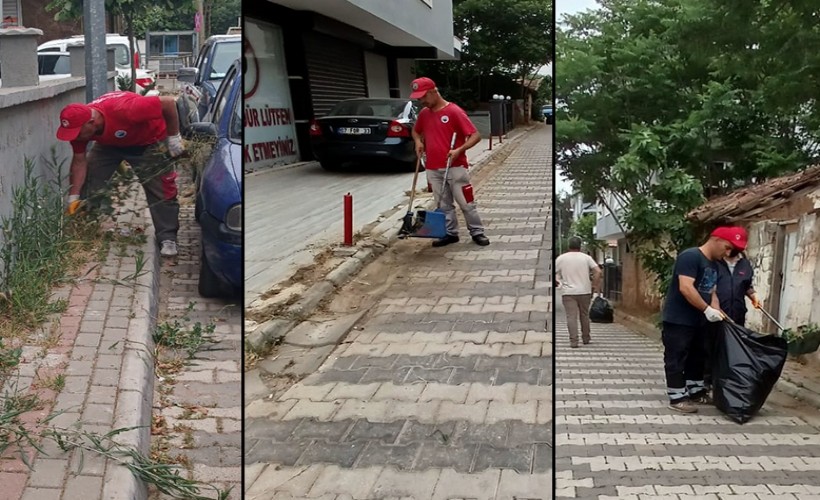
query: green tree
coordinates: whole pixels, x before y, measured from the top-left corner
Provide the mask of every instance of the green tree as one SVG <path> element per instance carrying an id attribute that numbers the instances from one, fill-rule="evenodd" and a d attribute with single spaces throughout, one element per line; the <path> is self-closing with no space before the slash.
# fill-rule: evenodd
<path id="1" fill-rule="evenodd" d="M 562 253 L 568 249 L 568 239 L 571 235 L 573 218 L 572 211 L 572 197 L 567 193 L 562 192 L 557 195 L 555 203 L 555 216 L 554 229 L 556 237 L 554 238 L 556 242 L 556 251 Z"/>
<path id="2" fill-rule="evenodd" d="M 241 12 L 241 0 L 206 0 L 205 4 L 206 16 L 208 20 L 207 26 L 208 28 L 207 35 L 220 34 L 225 34 L 230 27 L 239 26 L 238 21 L 238 17 Z"/>
<path id="3" fill-rule="evenodd" d="M 454 0 L 453 5 L 454 33 L 465 42 L 460 61 L 423 61 L 417 64 L 418 73 L 434 78 L 449 98 L 466 103 L 485 100 L 493 93 L 502 93 L 512 95 L 523 95 L 525 87 L 524 82 L 552 61 L 552 41 L 553 35 L 552 16 L 553 0 Z"/>
<path id="4" fill-rule="evenodd" d="M 596 215 L 588 213 L 573 221 L 569 236 L 577 236 L 581 238 L 583 243 L 588 250 L 603 250 L 606 246 L 605 242 L 597 240 L 594 232 L 597 221 Z"/>
<path id="5" fill-rule="evenodd" d="M 454 17 L 455 31 L 466 43 L 465 58 L 483 73 L 495 71 L 515 76 L 521 83 L 521 97 L 525 96 L 525 80 L 551 61 L 553 24 L 552 19 L 553 0 L 460 0 L 454 4 Z"/>
<path id="6" fill-rule="evenodd" d="M 678 249 L 697 243 L 702 231 L 685 223 L 685 214 L 709 196 L 800 168 L 813 158 L 818 144 L 817 109 L 813 95 L 820 59 L 807 44 L 818 40 L 819 29 L 807 19 L 799 18 L 810 10 L 809 6 L 795 7 L 783 2 L 716 0 L 602 0 L 598 9 L 566 17 L 564 26 L 557 35 L 557 100 L 564 105 L 559 107 L 556 134 L 559 162 L 565 174 L 588 198 L 614 191 L 626 205 L 621 220 L 646 267 L 657 274 L 662 292 Z"/>

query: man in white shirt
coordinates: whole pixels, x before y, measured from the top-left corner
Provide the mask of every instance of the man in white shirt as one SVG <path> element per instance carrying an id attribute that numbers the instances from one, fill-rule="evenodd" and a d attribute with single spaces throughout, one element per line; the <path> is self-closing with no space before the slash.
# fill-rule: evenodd
<path id="1" fill-rule="evenodd" d="M 578 320 L 580 316 L 582 340 L 585 345 L 591 342 L 589 314 L 590 305 L 593 292 L 599 289 L 602 272 L 595 260 L 581 251 L 581 238 L 572 236 L 569 240 L 569 251 L 559 256 L 555 263 L 555 276 L 562 293 L 562 302 L 565 308 L 567 324 L 570 338 L 570 345 L 573 349 L 578 347 Z"/>

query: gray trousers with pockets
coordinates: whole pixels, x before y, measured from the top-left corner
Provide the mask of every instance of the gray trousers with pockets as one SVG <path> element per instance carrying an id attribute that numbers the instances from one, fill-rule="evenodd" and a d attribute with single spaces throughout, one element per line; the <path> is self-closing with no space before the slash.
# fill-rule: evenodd
<path id="1" fill-rule="evenodd" d="M 447 188 L 442 192 L 445 169 L 426 170 L 427 179 L 433 190 L 435 200 L 445 214 L 447 234 L 458 236 L 458 222 L 455 210 L 455 202 L 461 208 L 471 237 L 484 233 L 484 228 L 474 202 L 468 204 L 461 188 L 471 183 L 467 169 L 463 167 L 450 167 L 448 174 Z"/>
<path id="2" fill-rule="evenodd" d="M 176 241 L 179 227 L 179 204 L 177 200 L 176 174 L 168 156 L 160 142 L 146 147 L 121 148 L 100 145 L 95 143 L 87 153 L 88 168 L 82 196 L 93 204 L 95 197 L 107 196 L 111 178 L 122 161 L 126 161 L 132 168 L 145 192 L 158 242 L 167 240 Z"/>

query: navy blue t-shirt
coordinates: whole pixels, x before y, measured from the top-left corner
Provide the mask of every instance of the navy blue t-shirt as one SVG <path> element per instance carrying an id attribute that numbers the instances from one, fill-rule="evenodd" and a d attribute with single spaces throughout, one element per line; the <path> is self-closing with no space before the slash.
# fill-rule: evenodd
<path id="1" fill-rule="evenodd" d="M 718 272 L 717 263 L 706 258 L 698 248 L 690 248 L 680 253 L 676 260 L 672 277 L 665 301 L 663 312 L 663 321 L 667 323 L 696 327 L 703 326 L 706 321 L 702 311 L 692 306 L 680 292 L 679 281 L 679 276 L 687 276 L 695 279 L 694 286 L 706 303 L 711 304 L 711 293 L 717 282 Z"/>

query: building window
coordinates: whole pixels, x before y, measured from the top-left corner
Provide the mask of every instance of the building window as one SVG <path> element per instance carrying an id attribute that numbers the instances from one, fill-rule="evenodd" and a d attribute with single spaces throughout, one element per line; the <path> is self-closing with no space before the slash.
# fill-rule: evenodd
<path id="1" fill-rule="evenodd" d="M 5 28 L 22 26 L 22 18 L 20 10 L 20 0 L 0 0 L 0 28 Z"/>

